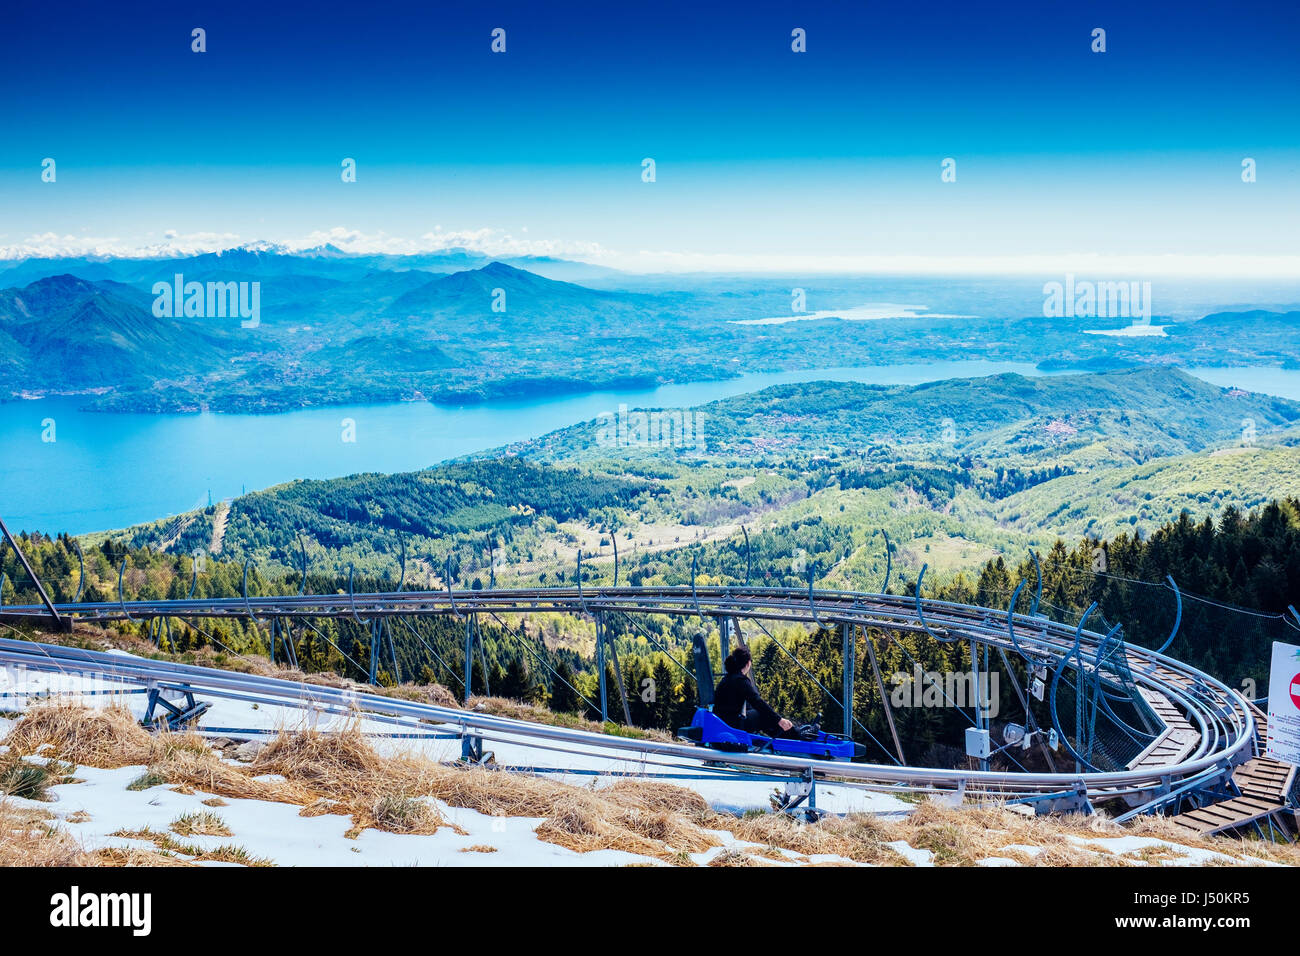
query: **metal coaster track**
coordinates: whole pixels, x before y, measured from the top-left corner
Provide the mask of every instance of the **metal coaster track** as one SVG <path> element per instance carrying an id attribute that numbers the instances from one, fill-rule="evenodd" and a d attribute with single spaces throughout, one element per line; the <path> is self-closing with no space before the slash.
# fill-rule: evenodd
<path id="1" fill-rule="evenodd" d="M 1129 645 L 1117 656 L 1112 636 L 1036 616 L 916 597 L 808 588 L 692 586 L 452 589 L 354 594 L 297 594 L 210 599 L 149 600 L 0 607 L 0 622 L 45 621 L 103 623 L 164 617 L 268 621 L 332 617 L 374 621 L 389 617 L 504 615 L 549 611 L 602 617 L 612 612 L 694 617 L 720 622 L 748 620 L 919 635 L 1017 655 L 1029 664 L 1074 671 L 1078 685 L 1121 687 L 1126 680 L 1169 705 L 1197 735 L 1171 762 L 1152 758 L 1121 770 L 1039 773 L 822 762 L 761 754 L 726 754 L 726 763 L 758 772 L 801 775 L 904 790 L 942 788 L 990 798 L 1068 804 L 1123 796 L 1136 806 L 1155 807 L 1189 787 L 1211 788 L 1228 783 L 1235 767 L 1255 756 L 1256 719 L 1246 699 L 1223 683 L 1162 653 Z M 401 722 L 439 725 L 455 736 L 530 742 L 537 747 L 574 747 L 619 759 L 699 762 L 706 758 L 697 747 L 587 732 L 299 682 L 8 639 L 0 640 L 0 662 L 36 670 L 73 672 L 219 697 L 274 701 L 282 705 L 338 712 L 358 711 Z"/>

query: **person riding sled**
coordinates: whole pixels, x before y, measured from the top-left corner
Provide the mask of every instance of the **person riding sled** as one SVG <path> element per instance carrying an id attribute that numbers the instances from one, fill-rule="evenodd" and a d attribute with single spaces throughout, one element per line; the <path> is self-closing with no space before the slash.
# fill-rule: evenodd
<path id="1" fill-rule="evenodd" d="M 752 661 L 749 649 L 741 645 L 731 652 L 724 662 L 725 674 L 719 682 L 715 691 L 712 710 L 714 715 L 733 728 L 772 737 L 792 738 L 798 736 L 796 724 L 780 715 L 762 699 L 750 677 Z"/>

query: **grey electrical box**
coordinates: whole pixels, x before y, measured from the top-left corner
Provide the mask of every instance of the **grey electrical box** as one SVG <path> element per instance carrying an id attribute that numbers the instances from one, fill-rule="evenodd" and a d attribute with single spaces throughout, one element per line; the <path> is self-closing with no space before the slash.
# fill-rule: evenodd
<path id="1" fill-rule="evenodd" d="M 972 728 L 966 728 L 966 752 L 969 757 L 980 759 L 987 759 L 990 753 L 990 735 L 987 730 Z"/>

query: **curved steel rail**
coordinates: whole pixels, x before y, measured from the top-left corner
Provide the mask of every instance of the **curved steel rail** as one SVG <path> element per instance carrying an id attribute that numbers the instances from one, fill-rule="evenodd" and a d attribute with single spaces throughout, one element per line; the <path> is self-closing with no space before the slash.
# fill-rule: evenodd
<path id="1" fill-rule="evenodd" d="M 750 540 L 748 532 L 746 527 L 742 524 L 741 529 L 744 538 L 746 559 L 746 566 L 744 582 L 745 588 L 750 585 L 752 566 L 752 558 Z"/>
<path id="2" fill-rule="evenodd" d="M 407 615 L 524 614 L 542 610 L 575 613 L 602 611 L 677 616 L 738 617 L 814 625 L 819 619 L 886 631 L 934 635 L 933 627 L 996 649 L 1013 650 L 1044 661 L 1096 662 L 1107 636 L 1074 626 L 1011 612 L 1007 620 L 989 609 L 919 597 L 799 588 L 693 586 L 529 588 L 453 591 L 448 580 L 446 590 L 274 596 L 192 600 L 109 602 L 59 605 L 59 613 L 76 620 L 101 622 L 164 615 L 197 618 L 350 617 L 358 612 L 368 618 Z M 1157 651 L 1129 645 L 1124 659 L 1134 682 L 1165 696 L 1200 734 L 1196 745 L 1178 762 L 1101 772 L 1047 773 L 957 770 L 866 764 L 831 764 L 758 754 L 728 754 L 727 763 L 767 770 L 818 775 L 892 787 L 962 787 L 966 792 L 1010 799 L 1085 791 L 1094 797 L 1159 793 L 1199 774 L 1222 772 L 1252 756 L 1256 722 L 1246 700 L 1225 684 Z M 31 667 L 51 669 L 51 661 L 103 675 L 123 675 L 153 679 L 164 670 L 205 693 L 232 695 L 246 692 L 245 680 L 262 681 L 261 691 L 288 702 L 337 705 L 329 688 L 160 662 L 148 662 L 20 641 L 0 641 L 0 652 Z M 541 741 L 565 741 L 605 752 L 701 759 L 698 748 L 563 729 L 371 695 L 355 695 L 356 706 L 365 711 L 408 719 L 446 721 L 483 736 L 495 733 Z M 0 608 L 0 619 L 34 616 L 37 606 Z"/>
<path id="3" fill-rule="evenodd" d="M 79 560 L 79 573 L 77 590 L 73 599 L 73 603 L 79 602 L 84 591 L 85 579 L 85 568 L 84 553 L 78 539 L 71 539 Z"/>
<path id="4" fill-rule="evenodd" d="M 890 580 L 892 569 L 891 543 L 887 532 L 881 527 L 880 532 L 884 539 L 885 545 L 886 569 L 883 583 L 880 589 L 881 593 L 888 593 Z"/>
<path id="5" fill-rule="evenodd" d="M 123 557 L 122 561 L 119 568 L 118 587 L 118 593 L 119 603 L 125 619 L 129 622 L 134 620 L 127 608 L 123 593 L 123 578 L 127 562 L 127 558 Z"/>

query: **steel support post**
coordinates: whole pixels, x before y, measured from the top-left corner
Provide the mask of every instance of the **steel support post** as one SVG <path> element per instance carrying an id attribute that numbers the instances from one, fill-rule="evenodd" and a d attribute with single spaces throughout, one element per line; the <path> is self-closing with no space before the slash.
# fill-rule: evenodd
<path id="1" fill-rule="evenodd" d="M 473 642 L 472 616 L 465 616 L 464 671 L 464 695 L 465 701 L 467 704 L 471 696 L 472 680 Z"/>
<path id="2" fill-rule="evenodd" d="M 882 707 L 886 717 L 897 753 L 900 764 L 906 766 L 907 764 L 888 697 L 888 693 L 879 668 L 875 650 L 874 642 L 870 634 L 864 632 L 864 641 L 881 700 Z"/>
<path id="3" fill-rule="evenodd" d="M 980 654 L 979 647 L 973 638 L 970 642 L 970 648 L 972 681 L 975 697 L 976 729 L 988 733 L 988 725 L 984 703 L 983 684 L 980 672 Z M 987 758 L 980 758 L 979 762 L 980 770 L 986 772 L 989 768 L 989 762 Z"/>
<path id="4" fill-rule="evenodd" d="M 854 691 L 856 656 L 856 643 L 854 629 L 850 623 L 846 622 L 842 624 L 843 640 L 843 673 L 842 677 L 843 729 L 844 736 L 851 738 L 852 734 Z"/>
<path id="5" fill-rule="evenodd" d="M 23 552 L 2 519 L 0 519 L 0 532 L 13 549 L 20 562 L 36 589 L 41 600 L 52 618 L 57 629 L 71 631 L 71 620 L 65 621 L 59 615 L 42 583 L 36 575 Z"/>
<path id="6" fill-rule="evenodd" d="M 620 695 L 626 726 L 632 726 L 628 697 L 613 635 L 607 625 L 603 627 L 604 634 L 609 643 L 609 648 Z"/>
<path id="7" fill-rule="evenodd" d="M 598 670 L 600 715 L 602 722 L 608 722 L 607 691 L 607 686 L 605 656 L 605 642 L 603 620 L 603 616 L 597 612 L 595 616 L 596 640 L 596 665 Z"/>
<path id="8" fill-rule="evenodd" d="M 369 683 L 373 686 L 377 684 L 378 668 L 378 662 L 380 650 L 379 632 L 379 622 L 376 620 L 371 623 L 370 657 L 369 662 Z"/>

